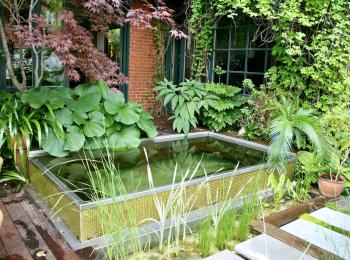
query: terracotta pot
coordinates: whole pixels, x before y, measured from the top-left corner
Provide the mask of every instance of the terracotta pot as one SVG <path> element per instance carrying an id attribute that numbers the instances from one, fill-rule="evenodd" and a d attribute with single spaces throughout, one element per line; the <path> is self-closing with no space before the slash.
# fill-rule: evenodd
<path id="1" fill-rule="evenodd" d="M 1 210 L 0 211 L 0 230 L 2 225 L 3 219 L 3 214 Z"/>
<path id="2" fill-rule="evenodd" d="M 0 155 L 0 173 L 2 168 L 2 167 L 4 160 Z"/>
<path id="3" fill-rule="evenodd" d="M 335 180 L 336 176 L 332 174 L 332 180 L 330 179 L 330 175 L 328 174 L 321 174 L 319 177 L 318 181 L 318 185 L 320 193 L 324 196 L 328 198 L 335 198 L 340 196 L 340 195 L 343 191 L 345 187 L 345 179 L 341 176 L 338 177 L 338 180 Z"/>

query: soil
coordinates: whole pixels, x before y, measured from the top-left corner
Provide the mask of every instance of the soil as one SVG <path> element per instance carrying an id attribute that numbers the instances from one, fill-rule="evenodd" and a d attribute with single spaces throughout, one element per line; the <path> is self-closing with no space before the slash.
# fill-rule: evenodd
<path id="1" fill-rule="evenodd" d="M 342 176 L 338 176 L 337 180 L 336 177 L 336 175 L 334 174 L 324 174 L 320 175 L 320 177 L 321 178 L 328 181 L 333 182 L 343 182 L 345 181 Z"/>

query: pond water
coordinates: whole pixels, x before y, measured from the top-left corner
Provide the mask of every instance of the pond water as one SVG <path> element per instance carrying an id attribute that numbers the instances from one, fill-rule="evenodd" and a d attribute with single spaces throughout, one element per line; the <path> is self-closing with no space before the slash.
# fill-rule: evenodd
<path id="1" fill-rule="evenodd" d="M 147 172 L 147 162 L 144 149 L 147 151 L 151 170 L 155 187 L 173 183 L 174 169 L 177 164 L 176 181 L 181 180 L 188 169 L 192 172 L 200 162 L 200 166 L 195 175 L 194 178 L 235 169 L 238 163 L 238 168 L 242 168 L 263 163 L 266 155 L 264 152 L 237 144 L 226 142 L 210 137 L 204 137 L 175 141 L 168 141 L 156 143 L 152 142 L 142 144 L 140 147 L 124 151 L 113 152 L 110 160 L 115 166 L 125 187 L 127 193 L 149 189 L 149 184 Z M 87 156 L 86 152 L 73 153 L 68 157 L 62 158 L 58 158 L 46 155 L 35 158 L 48 168 L 70 188 L 74 190 L 81 188 L 87 189 L 87 193 L 76 192 L 83 200 L 89 200 L 89 189 L 86 187 L 91 187 L 89 173 L 93 174 L 92 170 L 86 171 L 87 159 L 92 159 L 103 168 L 100 161 L 106 158 L 106 153 L 102 151 L 95 151 Z"/>

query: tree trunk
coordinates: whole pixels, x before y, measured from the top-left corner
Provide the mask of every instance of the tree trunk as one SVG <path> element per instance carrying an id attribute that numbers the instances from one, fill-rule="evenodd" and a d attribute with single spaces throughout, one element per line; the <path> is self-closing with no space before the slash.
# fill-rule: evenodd
<path id="1" fill-rule="evenodd" d="M 24 70 L 22 66 L 21 65 L 22 78 L 22 82 L 19 82 L 14 72 L 12 65 L 11 59 L 11 55 L 8 48 L 6 36 L 4 27 L 1 18 L 0 21 L 0 34 L 3 47 L 4 54 L 6 62 L 6 66 L 11 80 L 15 88 L 19 90 L 20 92 L 24 92 L 26 89 L 26 79 L 24 75 L 25 75 Z"/>

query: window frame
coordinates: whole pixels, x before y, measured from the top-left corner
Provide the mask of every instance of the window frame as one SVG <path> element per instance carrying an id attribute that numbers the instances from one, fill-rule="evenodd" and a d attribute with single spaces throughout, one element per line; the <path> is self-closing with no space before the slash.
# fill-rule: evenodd
<path id="1" fill-rule="evenodd" d="M 264 42 L 264 46 L 256 48 L 256 47 L 253 48 L 249 46 L 250 40 L 250 31 L 254 30 L 255 31 L 257 30 L 257 26 L 254 24 L 250 24 L 236 25 L 232 22 L 230 25 L 220 26 L 217 24 L 215 28 L 213 40 L 213 47 L 212 54 L 210 58 L 210 63 L 209 78 L 210 82 L 214 82 L 215 72 L 215 67 L 216 55 L 218 51 L 227 52 L 227 67 L 222 69 L 226 71 L 226 77 L 223 81 L 224 84 L 229 84 L 229 80 L 230 74 L 238 74 L 243 75 L 244 80 L 245 79 L 249 78 L 248 75 L 255 75 L 264 76 L 268 68 L 267 69 L 269 53 L 273 49 L 267 45 L 269 44 Z M 264 67 L 263 72 L 254 72 L 248 70 L 249 51 L 264 51 Z M 230 64 L 232 53 L 236 51 L 245 51 L 244 70 L 230 70 Z M 232 37 L 234 33 L 238 28 L 245 28 L 245 44 L 244 48 L 232 47 Z M 216 48 L 217 40 L 217 30 L 227 30 L 228 34 L 228 43 L 227 48 Z M 248 94 L 246 89 L 243 89 L 243 94 Z M 264 77 L 263 84 L 265 84 L 265 77 Z"/>

